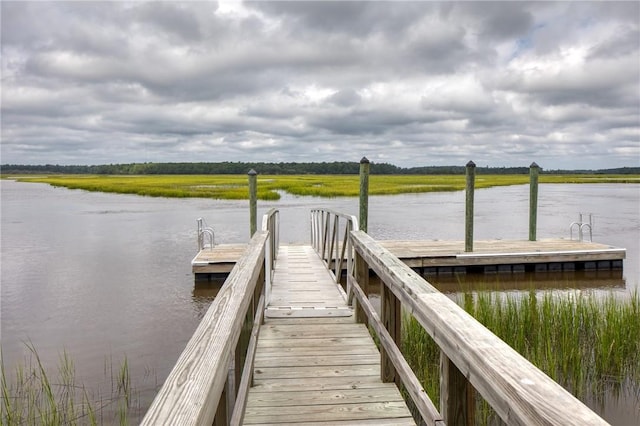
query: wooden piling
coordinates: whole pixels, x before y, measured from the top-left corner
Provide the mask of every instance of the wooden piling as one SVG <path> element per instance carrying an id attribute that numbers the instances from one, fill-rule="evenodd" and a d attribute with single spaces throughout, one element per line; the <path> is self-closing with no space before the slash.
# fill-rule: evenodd
<path id="1" fill-rule="evenodd" d="M 252 168 L 248 173 L 249 187 L 250 209 L 250 237 L 253 237 L 257 229 L 257 177 L 258 173 Z"/>
<path id="2" fill-rule="evenodd" d="M 534 161 L 530 166 L 530 195 L 529 218 L 529 241 L 536 241 L 537 221 L 538 188 L 538 183 L 539 167 Z"/>
<path id="3" fill-rule="evenodd" d="M 474 197 L 475 175 L 475 169 L 476 165 L 473 161 L 469 161 L 466 165 L 466 196 L 465 229 L 465 252 L 473 252 L 473 232 L 474 210 Z"/>
<path id="4" fill-rule="evenodd" d="M 359 212 L 359 229 L 367 233 L 368 225 L 368 201 L 369 181 L 370 161 L 365 157 L 363 157 L 360 162 L 360 189 Z"/>

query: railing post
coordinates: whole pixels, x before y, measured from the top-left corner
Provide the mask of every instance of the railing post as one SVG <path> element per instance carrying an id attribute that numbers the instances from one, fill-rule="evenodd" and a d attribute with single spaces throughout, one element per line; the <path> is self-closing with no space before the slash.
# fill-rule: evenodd
<path id="1" fill-rule="evenodd" d="M 369 268 L 366 262 L 362 256 L 355 249 L 355 278 L 360 287 L 365 295 L 368 296 L 369 286 Z M 359 323 L 363 323 L 368 326 L 368 318 L 365 312 L 360 305 L 356 301 L 356 321 Z"/>
<path id="2" fill-rule="evenodd" d="M 228 403 L 227 398 L 228 400 L 228 386 L 225 384 L 223 391 L 219 400 L 218 405 L 214 419 L 213 426 L 227 426 L 229 422 Z"/>
<path id="3" fill-rule="evenodd" d="M 469 161 L 466 165 L 466 196 L 465 229 L 465 252 L 473 252 L 473 232 L 474 210 L 474 197 L 475 175 L 475 169 L 476 165 L 473 161 Z"/>
<path id="4" fill-rule="evenodd" d="M 444 352 L 441 352 L 440 359 L 440 413 L 443 417 L 444 423 L 448 426 L 466 426 L 475 424 L 475 390 L 471 384 Z"/>
<path id="5" fill-rule="evenodd" d="M 400 301 L 386 285 L 382 282 L 381 289 L 381 310 L 382 322 L 397 347 L 401 348 L 401 305 Z M 400 377 L 396 371 L 392 361 L 383 347 L 380 348 L 381 364 L 381 380 L 384 382 L 395 382 L 399 387 L 401 383 Z"/>
<path id="6" fill-rule="evenodd" d="M 538 183 L 539 167 L 534 161 L 530 166 L 530 195 L 529 218 L 529 241 L 536 241 L 537 221 L 538 188 Z"/>
<path id="7" fill-rule="evenodd" d="M 360 189 L 359 212 L 359 229 L 365 232 L 368 232 L 368 203 L 369 179 L 370 161 L 364 156 L 360 161 Z"/>
<path id="8" fill-rule="evenodd" d="M 249 187 L 250 209 L 250 238 L 254 235 L 257 229 L 257 172 L 252 168 L 248 173 Z"/>

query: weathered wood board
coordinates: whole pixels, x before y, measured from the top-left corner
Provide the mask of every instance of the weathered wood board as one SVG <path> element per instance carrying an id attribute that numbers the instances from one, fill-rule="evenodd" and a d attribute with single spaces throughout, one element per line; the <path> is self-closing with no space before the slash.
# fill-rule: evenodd
<path id="1" fill-rule="evenodd" d="M 314 250 L 309 246 L 282 246 L 279 250 L 270 291 L 266 316 L 270 318 L 286 317 L 328 317 L 351 316 L 352 310 L 346 303 L 343 290 L 333 279 Z"/>
<path id="2" fill-rule="evenodd" d="M 195 274 L 214 274 L 229 273 L 237 261 L 242 255 L 247 248 L 247 244 L 222 244 L 200 250 L 191 262 L 192 266 L 192 272 Z"/>
<path id="3" fill-rule="evenodd" d="M 353 318 L 325 318 L 268 319 L 261 328 L 254 368 L 254 386 L 250 389 L 243 424 L 276 424 L 387 425 L 416 425 L 395 384 L 380 382 L 380 356 L 366 327 L 361 324 L 355 324 Z"/>

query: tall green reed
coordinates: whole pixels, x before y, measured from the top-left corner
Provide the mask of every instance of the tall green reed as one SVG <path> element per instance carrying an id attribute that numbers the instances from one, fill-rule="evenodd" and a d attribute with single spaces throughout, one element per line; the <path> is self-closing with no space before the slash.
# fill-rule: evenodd
<path id="1" fill-rule="evenodd" d="M 32 343 L 26 343 L 27 357 L 13 367 L 13 375 L 6 368 L 4 358 L 0 347 L 0 357 L 2 412 L 1 425 L 94 425 L 105 423 L 111 424 L 115 421 L 122 425 L 128 424 L 131 418 L 130 409 L 134 403 L 129 365 L 126 357 L 113 377 L 113 367 L 111 377 L 112 387 L 111 394 L 107 397 L 89 392 L 83 385 L 78 384 L 73 360 L 65 349 L 60 357 L 56 373 L 46 369 L 37 351 Z"/>
<path id="2" fill-rule="evenodd" d="M 457 302 L 467 311 L 499 337 L 578 398 L 584 400 L 589 399 L 601 403 L 607 396 L 614 397 L 621 391 L 640 395 L 640 294 L 636 292 L 629 297 L 619 297 L 613 293 L 606 296 L 580 293 L 560 294 L 552 292 L 539 293 L 533 290 L 524 294 L 507 294 L 496 292 L 463 293 Z M 402 350 L 413 370 L 436 405 L 439 400 L 439 349 L 415 319 L 406 314 L 403 319 Z M 478 405 L 480 423 L 487 424 L 494 416 L 485 403 Z"/>

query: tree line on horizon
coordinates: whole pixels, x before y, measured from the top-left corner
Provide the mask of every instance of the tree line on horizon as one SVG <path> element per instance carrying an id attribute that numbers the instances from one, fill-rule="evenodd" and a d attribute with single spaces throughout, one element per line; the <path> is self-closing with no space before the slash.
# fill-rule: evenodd
<path id="1" fill-rule="evenodd" d="M 301 163 L 291 162 L 270 163 L 260 162 L 202 162 L 158 163 L 146 162 L 140 163 L 91 165 L 28 165 L 6 164 L 0 166 L 0 173 L 29 174 L 41 173 L 52 174 L 85 174 L 108 175 L 146 175 L 161 174 L 166 175 L 215 174 L 245 174 L 252 169 L 260 174 L 271 175 L 297 175 L 312 174 L 316 175 L 329 174 L 359 174 L 360 162 L 305 162 Z M 389 175 L 456 175 L 465 173 L 465 166 L 425 166 L 405 168 L 386 163 L 372 163 L 370 167 L 370 174 Z M 593 170 L 582 169 L 576 170 L 546 170 L 540 169 L 540 173 L 551 174 L 640 174 L 640 167 L 623 167 Z M 488 174 L 529 174 L 529 167 L 482 167 L 478 166 L 475 173 Z"/>

